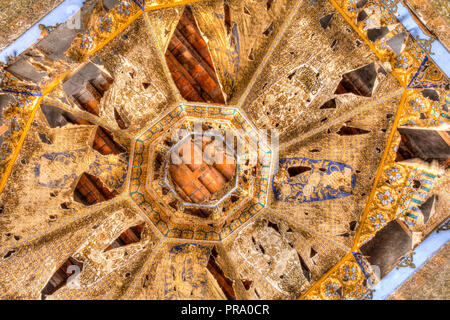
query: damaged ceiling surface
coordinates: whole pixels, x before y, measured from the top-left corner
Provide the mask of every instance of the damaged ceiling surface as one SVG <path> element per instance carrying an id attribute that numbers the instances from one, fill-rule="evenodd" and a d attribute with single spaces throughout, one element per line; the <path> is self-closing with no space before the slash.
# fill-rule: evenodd
<path id="1" fill-rule="evenodd" d="M 393 2 L 407 4 L 415 18 L 434 40 L 447 45 L 445 25 L 433 15 L 433 7 L 416 7 L 417 1 L 313 0 L 215 0 L 87 1 L 73 19 L 47 31 L 40 41 L 0 67 L 0 299 L 8 299 L 350 299 L 371 299 L 374 285 L 396 267 L 412 263 L 412 251 L 437 228 L 448 229 L 450 142 L 449 79 L 428 51 L 432 46 L 414 38 L 395 16 Z M 190 159 L 185 150 L 207 154 L 205 161 L 173 164 L 172 159 Z M 218 159 L 214 146 L 224 149 L 225 164 Z M 232 132 L 239 148 L 231 144 L 224 132 Z M 250 138 L 262 138 L 256 149 Z M 198 130 L 216 133 L 203 136 Z"/>

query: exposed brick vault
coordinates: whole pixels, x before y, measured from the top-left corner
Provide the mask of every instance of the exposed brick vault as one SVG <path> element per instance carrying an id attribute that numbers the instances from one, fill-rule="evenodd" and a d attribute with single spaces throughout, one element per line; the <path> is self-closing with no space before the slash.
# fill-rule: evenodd
<path id="1" fill-rule="evenodd" d="M 79 13 L 82 23 L 74 30 L 74 20 L 46 30 L 39 42 L 0 67 L 0 299 L 371 299 L 372 286 L 396 267 L 412 265 L 411 251 L 438 227 L 448 233 L 449 144 L 448 79 L 433 51 L 437 43 L 448 44 L 442 20 L 436 19 L 431 5 L 418 8 L 415 1 L 403 0 L 427 36 L 426 40 L 412 36 L 395 15 L 400 1 L 327 0 L 307 1 L 273 0 L 219 0 L 87 1 Z M 207 155 L 200 162 L 173 162 L 173 158 L 187 160 L 198 151 Z"/>

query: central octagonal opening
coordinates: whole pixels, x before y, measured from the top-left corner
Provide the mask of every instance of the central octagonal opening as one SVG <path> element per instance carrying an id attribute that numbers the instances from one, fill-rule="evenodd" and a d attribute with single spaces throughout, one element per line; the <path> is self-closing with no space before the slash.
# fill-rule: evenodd
<path id="1" fill-rule="evenodd" d="M 233 149 L 231 149 L 220 134 L 192 133 L 182 139 L 169 150 L 166 155 L 166 172 L 165 181 L 168 186 L 182 201 L 185 206 L 202 207 L 212 207 L 216 206 L 228 196 L 237 188 L 238 182 L 238 163 L 236 155 Z"/>

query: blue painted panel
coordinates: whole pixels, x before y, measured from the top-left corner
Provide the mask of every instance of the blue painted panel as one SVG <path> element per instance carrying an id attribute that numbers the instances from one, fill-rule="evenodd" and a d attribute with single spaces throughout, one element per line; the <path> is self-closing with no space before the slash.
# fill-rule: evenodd
<path id="1" fill-rule="evenodd" d="M 350 196 L 356 184 L 356 176 L 352 167 L 343 163 L 327 160 L 317 160 L 306 158 L 284 158 L 280 160 L 280 170 L 286 171 L 285 178 L 280 181 L 275 175 L 272 181 L 272 186 L 275 197 L 278 201 L 303 203 L 336 199 Z M 311 170 L 290 178 L 287 172 L 288 168 L 297 166 L 310 167 Z"/>

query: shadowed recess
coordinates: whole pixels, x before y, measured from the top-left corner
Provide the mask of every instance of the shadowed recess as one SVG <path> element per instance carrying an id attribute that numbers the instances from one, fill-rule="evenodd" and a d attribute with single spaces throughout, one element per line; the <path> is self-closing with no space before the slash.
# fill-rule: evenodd
<path id="1" fill-rule="evenodd" d="M 41 109 L 48 123 L 51 128 L 62 127 L 66 126 L 67 124 L 82 125 L 93 125 L 92 123 L 86 120 L 76 116 L 68 112 L 56 107 L 46 104 L 41 105 Z M 103 155 L 118 154 L 122 153 L 126 151 L 122 146 L 115 141 L 112 133 L 108 130 L 100 126 L 98 126 L 92 147 Z M 42 137 L 41 136 L 41 140 L 46 138 Z"/>
<path id="2" fill-rule="evenodd" d="M 94 115 L 99 116 L 100 114 L 100 103 L 105 93 L 111 86 L 114 80 L 93 63 L 89 63 L 65 82 L 63 87 L 65 91 L 76 105 L 82 110 L 86 111 Z"/>
<path id="3" fill-rule="evenodd" d="M 339 135 L 343 136 L 360 135 L 370 133 L 370 131 L 354 127 L 348 126 L 342 126 L 337 133 Z"/>
<path id="4" fill-rule="evenodd" d="M 233 287 L 233 281 L 229 278 L 225 276 L 224 272 L 216 260 L 218 256 L 218 252 L 214 246 L 208 261 L 207 267 L 210 272 L 216 280 L 219 286 L 228 300 L 236 300 L 236 296 Z"/>
<path id="5" fill-rule="evenodd" d="M 99 178 L 89 174 L 83 173 L 80 178 L 74 192 L 74 200 L 88 206 L 92 205 L 109 200 L 117 196 L 118 192 L 115 190 L 112 191 L 105 187 Z"/>
<path id="6" fill-rule="evenodd" d="M 94 139 L 93 148 L 99 152 L 103 155 L 118 154 L 122 153 L 126 151 L 122 146 L 115 141 L 111 132 L 106 129 L 99 126 L 96 132 L 95 138 Z"/>
<path id="7" fill-rule="evenodd" d="M 407 227 L 398 219 L 390 222 L 382 229 L 376 233 L 375 237 L 370 240 L 360 248 L 361 252 L 366 256 L 371 265 L 377 265 L 380 269 L 381 277 L 385 276 L 401 257 L 405 255 L 408 251 L 412 249 L 412 244 L 411 235 L 406 231 Z"/>
<path id="8" fill-rule="evenodd" d="M 294 177 L 300 174 L 305 172 L 313 170 L 311 168 L 311 167 L 298 166 L 288 167 L 288 173 L 290 177 Z"/>

